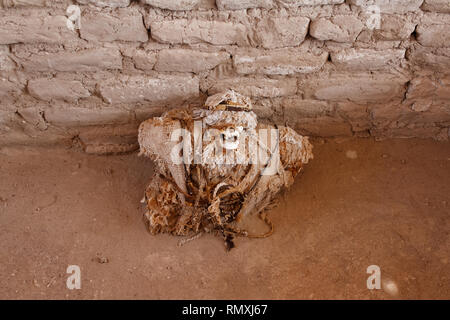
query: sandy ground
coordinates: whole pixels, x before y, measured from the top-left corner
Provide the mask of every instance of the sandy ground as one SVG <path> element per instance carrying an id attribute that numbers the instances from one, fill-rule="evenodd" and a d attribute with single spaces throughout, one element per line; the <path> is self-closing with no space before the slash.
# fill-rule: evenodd
<path id="1" fill-rule="evenodd" d="M 181 247 L 177 246 L 179 238 L 166 235 L 152 236 L 146 230 L 142 219 L 143 207 L 140 200 L 153 168 L 151 161 L 135 154 L 116 156 L 93 156 L 70 150 L 26 149 L 0 149 L 0 298 L 7 299 L 114 299 L 118 298 L 183 299 L 322 299 L 450 298 L 450 144 L 428 140 L 397 140 L 378 142 L 367 139 L 358 140 L 315 142 L 315 157 L 291 189 L 280 197 L 281 204 L 269 214 L 275 225 L 275 235 L 266 239 L 237 239 L 236 248 L 226 253 L 221 239 L 206 235 Z M 81 267 L 81 290 L 69 290 L 66 286 L 68 264 Z M 382 290 L 367 290 L 368 265 L 377 265 L 381 268 Z"/>

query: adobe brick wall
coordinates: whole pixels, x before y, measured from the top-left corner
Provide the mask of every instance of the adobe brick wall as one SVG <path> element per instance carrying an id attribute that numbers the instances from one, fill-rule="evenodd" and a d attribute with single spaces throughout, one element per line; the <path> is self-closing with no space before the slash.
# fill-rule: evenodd
<path id="1" fill-rule="evenodd" d="M 449 138 L 450 112 L 450 1 L 445 0 L 111 0 L 0 0 L 0 144 L 80 144 L 89 152 L 125 151 L 136 147 L 136 128 L 140 121 L 174 107 L 202 104 L 208 95 L 231 88 L 252 97 L 257 114 L 264 119 L 287 124 L 304 134 L 320 136 L 424 137 L 445 140 Z M 78 5 L 81 10 L 81 29 L 72 30 L 67 27 L 68 5 Z M 381 16 L 380 25 L 371 28 L 373 8 L 368 5 L 375 5 Z"/>

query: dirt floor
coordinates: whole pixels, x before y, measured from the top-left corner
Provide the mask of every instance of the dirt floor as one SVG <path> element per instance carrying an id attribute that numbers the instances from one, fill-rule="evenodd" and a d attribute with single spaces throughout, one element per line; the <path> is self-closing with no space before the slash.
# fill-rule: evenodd
<path id="1" fill-rule="evenodd" d="M 135 154 L 116 156 L 94 156 L 75 151 L 58 149 L 0 149 L 0 299 L 117 299 L 174 299 L 331 299 L 406 299 L 450 299 L 450 143 L 427 140 L 395 140 L 378 142 L 368 139 L 342 141 L 315 141 L 315 159 L 310 163 L 291 189 L 280 197 L 280 205 L 269 213 L 276 229 L 274 235 L 265 239 L 237 239 L 236 248 L 227 253 L 221 239 L 206 235 L 181 247 L 176 246 L 180 238 L 167 235 L 152 236 L 146 231 L 142 218 L 144 208 L 140 201 L 153 169 L 152 162 Z M 382 290 L 369 290 L 366 285 L 368 265 L 377 265 L 381 268 Z M 81 290 L 69 290 L 66 286 L 68 264 L 81 267 Z"/>

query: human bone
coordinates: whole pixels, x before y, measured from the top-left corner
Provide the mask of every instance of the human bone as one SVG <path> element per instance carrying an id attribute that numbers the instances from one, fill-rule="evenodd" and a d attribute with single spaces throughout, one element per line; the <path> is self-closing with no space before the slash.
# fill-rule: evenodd
<path id="1" fill-rule="evenodd" d="M 303 165 L 313 158 L 312 147 L 307 137 L 301 136 L 289 127 L 258 123 L 257 115 L 253 112 L 250 99 L 232 91 L 209 96 L 203 108 L 169 110 L 161 116 L 146 120 L 139 126 L 139 135 L 140 153 L 154 159 L 157 165 L 156 171 L 145 192 L 144 198 L 147 208 L 144 218 L 152 235 L 163 232 L 181 236 L 196 236 L 200 233 L 207 232 L 223 236 L 227 249 L 232 249 L 234 236 L 265 237 L 272 233 L 273 225 L 263 212 L 273 201 L 279 191 L 292 185 L 294 178 L 301 170 Z M 257 216 L 268 224 L 270 230 L 262 234 L 254 234 L 243 228 L 243 221 L 247 218 Z"/>

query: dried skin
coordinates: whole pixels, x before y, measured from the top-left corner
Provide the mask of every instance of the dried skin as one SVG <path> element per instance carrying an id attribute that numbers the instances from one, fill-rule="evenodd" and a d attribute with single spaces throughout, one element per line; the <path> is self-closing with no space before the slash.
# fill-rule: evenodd
<path id="1" fill-rule="evenodd" d="M 229 90 L 229 92 L 208 98 L 205 109 L 184 109 L 172 110 L 159 117 L 144 121 L 139 127 L 139 141 L 141 153 L 155 160 L 157 164 L 157 170 L 146 190 L 145 195 L 148 210 L 144 218 L 152 235 L 162 232 L 183 236 L 195 237 L 202 232 L 210 232 L 223 236 L 227 250 L 234 246 L 233 241 L 234 236 L 263 237 L 271 234 L 273 227 L 270 221 L 262 213 L 273 201 L 281 189 L 291 186 L 295 177 L 309 160 L 313 158 L 312 147 L 307 138 L 299 135 L 290 128 L 258 124 L 256 115 L 251 111 L 252 107 L 249 99 Z M 202 137 L 200 161 L 192 161 L 198 149 L 182 152 L 183 159 L 192 160 L 177 164 L 173 162 L 172 153 L 177 144 L 187 143 L 194 145 L 194 134 Z M 271 227 L 267 234 L 253 235 L 241 228 L 241 220 L 252 215 L 258 215 Z M 171 134 L 175 129 L 186 129 L 190 134 L 190 139 L 185 136 L 183 141 L 171 141 Z M 278 129 L 278 139 L 271 138 L 263 139 L 259 133 L 261 129 Z M 201 124 L 201 131 L 196 133 L 194 120 Z M 272 174 L 267 175 L 270 169 Z"/>

